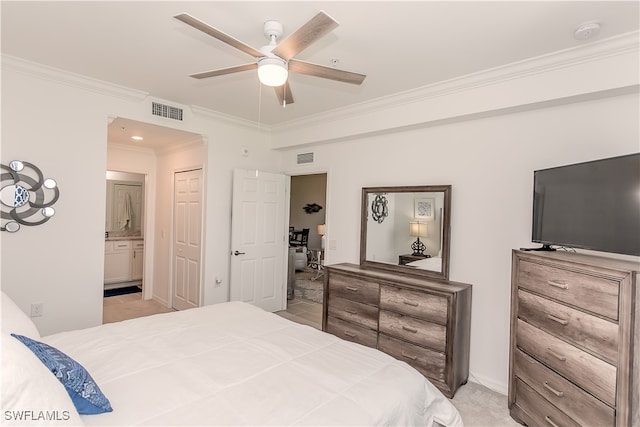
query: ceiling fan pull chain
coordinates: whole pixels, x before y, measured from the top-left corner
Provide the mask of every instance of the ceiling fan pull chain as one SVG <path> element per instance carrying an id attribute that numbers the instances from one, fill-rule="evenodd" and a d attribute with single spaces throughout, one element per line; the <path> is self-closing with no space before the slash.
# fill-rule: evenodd
<path id="1" fill-rule="evenodd" d="M 259 81 L 258 83 L 259 89 L 258 112 L 258 130 L 261 131 L 261 108 L 262 100 L 261 102 L 262 96 L 262 85 Z"/>

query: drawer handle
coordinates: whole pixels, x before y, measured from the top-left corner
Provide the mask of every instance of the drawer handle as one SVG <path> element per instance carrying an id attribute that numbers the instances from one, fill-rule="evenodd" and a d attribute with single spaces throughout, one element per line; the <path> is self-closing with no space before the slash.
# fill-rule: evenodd
<path id="1" fill-rule="evenodd" d="M 544 387 L 556 396 L 561 398 L 564 397 L 564 392 L 556 390 L 549 385 L 548 382 L 545 381 L 544 383 Z"/>
<path id="2" fill-rule="evenodd" d="M 349 309 L 345 309 L 346 312 L 354 315 L 358 313 L 357 312 L 356 310 Z"/>
<path id="3" fill-rule="evenodd" d="M 560 318 L 550 314 L 546 314 L 547 319 L 551 320 L 560 324 L 564 326 L 568 325 L 569 321 L 570 320 Z"/>
<path id="4" fill-rule="evenodd" d="M 408 332 L 415 333 L 417 333 L 417 329 L 413 328 L 412 328 L 404 325 L 403 324 L 402 329 Z"/>
<path id="5" fill-rule="evenodd" d="M 417 356 L 415 356 L 407 354 L 403 351 L 402 350 L 401 355 L 404 357 L 412 360 L 415 361 L 417 360 Z"/>
<path id="6" fill-rule="evenodd" d="M 356 338 L 357 336 L 357 335 L 349 331 L 344 331 L 344 335 L 345 335 L 351 338 Z"/>
<path id="7" fill-rule="evenodd" d="M 358 288 L 347 286 L 346 289 L 353 292 L 357 292 L 359 288 Z"/>
<path id="8" fill-rule="evenodd" d="M 402 302 L 406 305 L 412 306 L 414 307 L 418 307 L 419 304 L 417 302 L 413 302 L 405 300 Z"/>
<path id="9" fill-rule="evenodd" d="M 549 280 L 548 283 L 548 285 L 558 288 L 566 290 L 569 288 L 568 284 L 563 282 L 551 280 Z"/>
<path id="10" fill-rule="evenodd" d="M 566 357 L 559 354 L 552 349 L 551 348 L 547 348 L 547 350 L 550 355 L 563 362 L 566 361 Z"/>
<path id="11" fill-rule="evenodd" d="M 549 416 L 545 416 L 545 421 L 553 427 L 560 427 L 555 423 L 553 422 Z"/>

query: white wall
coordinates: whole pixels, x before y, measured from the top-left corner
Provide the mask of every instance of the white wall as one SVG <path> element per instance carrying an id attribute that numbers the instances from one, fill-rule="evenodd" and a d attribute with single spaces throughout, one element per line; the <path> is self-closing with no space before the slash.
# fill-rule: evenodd
<path id="1" fill-rule="evenodd" d="M 530 245 L 533 170 L 543 168 L 639 151 L 639 97 L 635 94 L 590 101 L 439 126 L 396 132 L 378 136 L 355 138 L 351 141 L 304 148 L 315 153 L 316 167 L 328 167 L 331 177 L 327 207 L 330 220 L 328 241 L 327 264 L 359 261 L 360 200 L 361 187 L 396 185 L 452 185 L 452 200 L 450 280 L 473 284 L 471 351 L 471 371 L 474 379 L 503 392 L 507 390 L 511 249 Z M 285 169 L 293 171 L 301 167 L 295 165 L 297 149 L 285 151 Z"/>
<path id="2" fill-rule="evenodd" d="M 30 302 L 44 302 L 44 316 L 33 319 L 43 335 L 60 331 L 94 326 L 102 323 L 102 302 L 104 255 L 105 191 L 105 172 L 107 168 L 106 136 L 108 117 L 123 117 L 202 134 L 208 146 L 207 159 L 202 161 L 208 165 L 206 189 L 207 215 L 205 221 L 204 304 L 228 301 L 231 189 L 233 168 L 258 169 L 272 172 L 280 170 L 280 154 L 269 149 L 267 134 L 251 124 L 229 120 L 208 111 L 185 107 L 184 123 L 150 116 L 151 99 L 146 93 L 116 86 L 9 57 L 2 56 L 2 163 L 16 159 L 28 161 L 41 168 L 45 175 L 56 179 L 60 189 L 60 200 L 55 204 L 56 216 L 40 227 L 24 227 L 16 234 L 2 233 L 2 289 L 28 314 Z M 216 275 L 223 281 L 219 286 L 214 283 Z M 243 157 L 243 147 L 250 153 Z M 120 163 L 113 168 L 125 169 Z"/>
<path id="3" fill-rule="evenodd" d="M 471 370 L 476 380 L 505 392 L 508 372 L 508 332 L 511 248 L 530 245 L 532 172 L 536 169 L 639 151 L 638 36 L 591 45 L 578 55 L 571 51 L 560 58 L 545 57 L 535 64 L 518 64 L 505 72 L 496 69 L 482 76 L 443 84 L 352 111 L 340 111 L 274 129 L 270 135 L 244 123 L 229 121 L 194 107 L 185 110 L 185 122 L 172 126 L 203 135 L 207 145 L 207 164 L 205 240 L 205 305 L 228 300 L 232 168 L 256 169 L 300 175 L 310 170 L 327 171 L 327 263 L 359 261 L 361 186 L 452 184 L 451 280 L 473 283 Z M 14 234 L 2 233 L 2 288 L 27 313 L 30 302 L 44 302 L 44 316 L 34 320 L 43 334 L 101 324 L 102 290 L 107 116 L 120 116 L 167 126 L 167 122 L 148 116 L 149 95 L 113 86 L 2 57 L 2 163 L 17 159 L 33 162 L 60 184 L 61 197 L 55 207 L 58 214 L 42 227 L 24 228 Z M 297 167 L 295 144 L 308 144 L 315 153 L 315 164 Z M 268 140 L 281 152 L 268 149 Z M 242 147 L 248 148 L 249 156 L 242 156 Z"/>
<path id="4" fill-rule="evenodd" d="M 173 235 L 173 213 L 174 173 L 187 170 L 202 169 L 204 182 L 207 178 L 207 147 L 203 144 L 193 144 L 186 149 L 163 153 L 158 156 L 157 168 L 158 172 L 157 193 L 157 202 L 154 209 L 155 215 L 155 227 L 153 233 L 156 238 L 155 253 L 155 277 L 153 287 L 153 298 L 168 305 L 170 301 L 170 291 L 172 268 L 171 252 Z M 203 213 L 203 225 L 206 221 L 206 213 Z M 207 188 L 203 188 L 203 198 Z M 203 232 L 204 237 L 206 233 L 206 228 Z M 203 253 L 202 259 L 206 259 Z"/>

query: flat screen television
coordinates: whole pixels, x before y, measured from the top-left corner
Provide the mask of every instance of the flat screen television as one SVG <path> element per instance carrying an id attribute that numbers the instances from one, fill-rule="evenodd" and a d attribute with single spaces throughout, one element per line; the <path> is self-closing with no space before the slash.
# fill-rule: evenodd
<path id="1" fill-rule="evenodd" d="M 640 256 L 640 153 L 639 153 L 534 171 L 534 188 L 532 241 L 543 245 L 542 249 L 552 249 L 552 245 Z"/>

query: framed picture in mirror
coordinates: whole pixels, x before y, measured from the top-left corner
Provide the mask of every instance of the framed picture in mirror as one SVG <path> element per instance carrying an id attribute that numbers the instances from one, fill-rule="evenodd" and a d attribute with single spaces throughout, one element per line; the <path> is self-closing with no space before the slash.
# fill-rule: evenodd
<path id="1" fill-rule="evenodd" d="M 434 220 L 435 203 L 434 199 L 430 198 L 424 198 L 420 199 L 414 199 L 414 218 L 423 220 L 432 221 Z"/>

